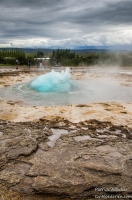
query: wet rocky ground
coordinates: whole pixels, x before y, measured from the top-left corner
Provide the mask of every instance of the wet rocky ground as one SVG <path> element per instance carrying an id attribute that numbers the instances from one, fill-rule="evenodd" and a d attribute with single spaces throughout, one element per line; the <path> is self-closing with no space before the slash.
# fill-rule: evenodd
<path id="1" fill-rule="evenodd" d="M 39 107 L 27 105 L 20 101 L 7 100 L 0 98 L 0 109 L 0 200 L 66 200 L 111 199 L 132 199 L 132 125 L 131 121 L 132 117 L 132 104 L 129 102 L 123 104 L 116 102 L 112 103 L 108 102 L 77 105 L 46 107 Z M 16 83 L 29 80 L 42 72 L 35 69 L 28 70 L 26 68 L 17 70 L 13 69 L 0 70 L 0 88 L 5 88 Z M 110 81 L 114 80 L 118 81 L 122 84 L 131 87 L 131 75 L 117 74 L 110 76 L 108 74 L 94 73 L 89 72 L 88 77 L 90 79 L 105 78 Z M 72 69 L 72 76 L 74 79 L 87 78 L 86 70 L 80 68 L 79 70 Z M 51 69 L 45 69 L 46 72 Z"/>
<path id="2" fill-rule="evenodd" d="M 130 200 L 132 197 L 132 129 L 126 126 L 119 126 L 115 125 L 110 122 L 103 122 L 96 120 L 90 120 L 78 123 L 73 123 L 60 117 L 51 120 L 41 119 L 37 122 L 20 122 L 16 123 L 2 120 L 0 122 L 0 141 L 1 145 L 0 152 L 0 192 L 2 200 L 17 199 L 23 200 L 60 199 L 68 200 L 69 199 L 95 199 L 102 195 L 109 196 L 127 196 Z M 56 137 L 56 132 L 59 135 Z"/>

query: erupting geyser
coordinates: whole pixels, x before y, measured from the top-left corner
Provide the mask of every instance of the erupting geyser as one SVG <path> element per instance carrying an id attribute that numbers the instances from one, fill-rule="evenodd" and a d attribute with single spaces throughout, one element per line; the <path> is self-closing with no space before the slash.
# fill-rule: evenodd
<path id="1" fill-rule="evenodd" d="M 63 69 L 61 73 L 60 73 L 53 70 L 49 73 L 42 75 L 36 78 L 29 83 L 29 87 L 34 90 L 41 92 L 68 92 L 75 88 L 75 83 L 71 80 L 70 79 L 70 69 L 67 67 L 64 72 Z"/>

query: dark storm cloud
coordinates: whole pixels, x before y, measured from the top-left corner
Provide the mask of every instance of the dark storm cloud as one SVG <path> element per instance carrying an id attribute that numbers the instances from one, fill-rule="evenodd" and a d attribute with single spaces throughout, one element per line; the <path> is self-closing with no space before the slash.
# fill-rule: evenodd
<path id="1" fill-rule="evenodd" d="M 18 8 L 21 7 L 25 7 L 36 8 L 40 7 L 38 8 L 45 7 L 51 7 L 49 6 L 53 7 L 59 4 L 60 5 L 64 2 L 61 0 L 1 0 L 0 2 L 1 6 L 6 7 L 13 7 L 11 8 L 15 7 L 13 8 L 18 7 Z"/>
<path id="2" fill-rule="evenodd" d="M 124 24 L 132 23 L 132 1 L 128 0 L 124 1 L 122 1 L 111 3 L 106 3 L 105 7 L 103 9 L 99 10 L 95 10 L 91 15 L 91 17 L 94 17 L 95 16 L 97 20 L 103 21 L 107 21 L 113 23 L 126 23 Z"/>
<path id="3" fill-rule="evenodd" d="M 93 38 L 93 35 L 98 32 L 98 35 L 101 34 L 99 38 L 100 42 L 107 40 L 109 32 L 111 35 L 112 31 L 116 29 L 118 35 L 118 27 L 121 26 L 122 31 L 126 26 L 126 30 L 130 30 L 130 26 L 132 26 L 132 0 L 118 0 L 115 2 L 114 0 L 108 1 L 110 0 L 79 0 L 81 1 L 73 0 L 0 0 L 0 36 L 3 41 L 10 40 L 12 44 L 15 39 L 36 38 L 48 38 L 52 40 L 52 41 L 65 39 L 69 41 L 76 42 L 82 38 L 80 37 L 85 38 L 88 33 L 89 35 L 89 40 Z M 131 40 L 130 35 L 128 40 Z M 103 35 L 105 32 L 105 36 Z"/>
<path id="4" fill-rule="evenodd" d="M 40 8 L 39 9 L 46 12 L 45 14 L 49 14 L 49 20 L 52 15 L 52 21 L 56 20 L 56 18 L 60 21 L 65 20 L 71 23 L 75 22 L 75 21 L 79 23 L 88 23 L 100 21 L 105 22 L 107 21 L 113 23 L 128 23 L 132 22 L 132 1 L 130 0 L 124 0 L 115 2 L 103 1 L 105 2 L 103 6 L 101 7 L 95 6 L 93 0 L 93 4 L 89 4 L 88 5 L 87 0 L 78 1 L 74 1 L 58 0 L 9 0 L 2 0 L 0 4 L 4 6 L 11 6 L 13 10 L 13 8 L 21 9 L 22 8 L 29 8 L 29 14 L 33 10 Z M 78 11 L 74 12 L 74 6 L 78 6 Z M 64 10 L 67 9 L 67 12 L 62 13 L 58 13 L 61 12 L 66 11 Z M 73 11 L 69 8 L 72 6 L 73 7 Z M 37 20 L 35 16 L 34 20 Z M 81 9 L 82 5 L 84 7 Z M 86 3 L 86 8 L 85 6 Z"/>
<path id="5" fill-rule="evenodd" d="M 85 24 L 83 25 L 89 24 L 93 25 L 93 23 L 96 24 L 101 23 L 99 24 L 100 26 L 102 22 L 104 24 L 108 23 L 115 24 L 125 23 L 123 24 L 132 24 L 132 1 L 128 0 L 124 1 L 122 1 L 110 3 L 105 3 L 103 7 L 99 8 L 97 7 L 85 8 L 79 11 L 73 12 L 69 12 L 67 16 L 67 21 L 72 22 L 70 23 Z M 63 20 L 66 18 L 64 17 L 62 20 Z"/>

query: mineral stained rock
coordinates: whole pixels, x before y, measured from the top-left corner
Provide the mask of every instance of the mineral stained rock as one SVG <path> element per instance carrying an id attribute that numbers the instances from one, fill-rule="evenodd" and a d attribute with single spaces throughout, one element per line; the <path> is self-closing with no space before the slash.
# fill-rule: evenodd
<path id="1" fill-rule="evenodd" d="M 0 151 L 0 188 L 1 200 L 19 200 L 40 200 L 45 199 L 54 200 L 61 199 L 65 200 L 72 199 L 95 199 L 104 194 L 104 198 L 113 195 L 117 200 L 116 195 L 127 196 L 129 200 L 132 195 L 132 131 L 130 127 L 113 125 L 111 122 L 103 122 L 95 120 L 84 121 L 76 124 L 59 117 L 51 120 L 41 119 L 37 122 L 21 122 L 15 123 L 2 120 L 0 122 L 0 142 L 1 146 Z M 54 138 L 54 136 L 57 132 L 57 130 L 60 130 L 58 136 Z"/>

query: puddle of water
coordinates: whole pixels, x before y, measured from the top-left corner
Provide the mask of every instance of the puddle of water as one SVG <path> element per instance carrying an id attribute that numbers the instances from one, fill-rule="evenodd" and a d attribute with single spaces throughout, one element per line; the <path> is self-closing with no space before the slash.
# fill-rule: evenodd
<path id="1" fill-rule="evenodd" d="M 67 130 L 63 129 L 51 129 L 51 130 L 53 134 L 53 135 L 48 137 L 48 139 L 51 141 L 47 142 L 47 143 L 49 147 L 53 148 L 57 140 L 58 139 L 62 136 L 60 135 L 64 135 L 69 133 Z"/>

